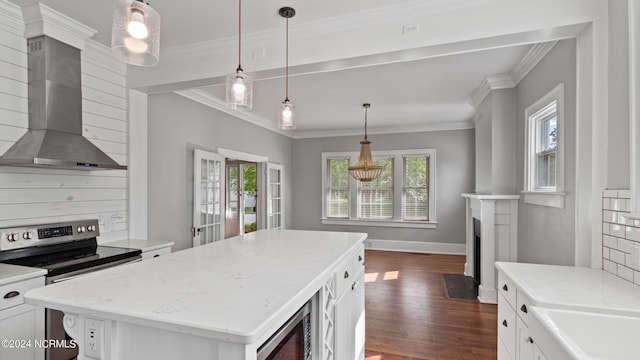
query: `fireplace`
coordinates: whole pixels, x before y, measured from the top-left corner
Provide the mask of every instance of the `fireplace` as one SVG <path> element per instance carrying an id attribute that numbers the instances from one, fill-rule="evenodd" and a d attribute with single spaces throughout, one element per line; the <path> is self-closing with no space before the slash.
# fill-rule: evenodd
<path id="1" fill-rule="evenodd" d="M 466 252 L 465 275 L 472 277 L 479 283 L 478 290 L 478 301 L 485 303 L 497 303 L 497 272 L 494 266 L 495 261 L 517 262 L 517 212 L 519 195 L 496 195 L 462 194 L 466 201 Z"/>

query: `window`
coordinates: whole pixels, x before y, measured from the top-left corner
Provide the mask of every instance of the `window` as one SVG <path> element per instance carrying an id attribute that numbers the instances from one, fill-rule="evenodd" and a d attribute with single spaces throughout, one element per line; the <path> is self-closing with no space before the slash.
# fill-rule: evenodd
<path id="1" fill-rule="evenodd" d="M 550 92 L 525 110 L 526 125 L 525 136 L 526 144 L 524 201 L 528 203 L 561 208 L 564 206 L 564 191 L 563 142 L 564 108 L 563 104 L 564 86 L 560 84 Z"/>
<path id="2" fill-rule="evenodd" d="M 435 149 L 419 149 L 415 150 L 374 151 L 372 155 L 376 164 L 384 167 L 379 177 L 371 182 L 357 182 L 349 176 L 348 167 L 355 164 L 359 156 L 357 152 L 341 153 L 322 153 L 323 175 L 323 224 L 381 226 L 425 228 L 435 228 L 436 223 L 435 212 Z"/>
<path id="3" fill-rule="evenodd" d="M 339 158 L 335 159 L 327 159 L 326 163 L 328 171 L 328 185 L 326 189 L 326 199 L 327 209 L 326 216 L 333 218 L 348 218 L 349 214 L 349 174 L 348 170 L 349 164 L 349 158 Z"/>
<path id="4" fill-rule="evenodd" d="M 389 219 L 393 218 L 393 208 L 394 204 L 393 197 L 393 158 L 374 158 L 374 162 L 376 166 L 383 166 L 381 173 L 376 179 L 370 182 L 359 182 L 358 185 L 359 197 L 358 195 L 359 213 L 358 218 L 367 219 Z"/>

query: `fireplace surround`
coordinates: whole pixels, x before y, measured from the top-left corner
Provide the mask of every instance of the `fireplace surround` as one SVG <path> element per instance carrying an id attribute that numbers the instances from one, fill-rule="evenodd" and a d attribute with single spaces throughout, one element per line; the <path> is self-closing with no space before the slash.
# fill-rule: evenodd
<path id="1" fill-rule="evenodd" d="M 466 200 L 466 252 L 465 275 L 476 278 L 479 269 L 478 301 L 485 303 L 497 303 L 497 272 L 494 266 L 495 261 L 502 261 L 517 262 L 517 214 L 519 195 L 461 194 Z M 479 220 L 480 234 L 480 248 L 479 255 L 480 263 L 476 264 L 476 237 L 474 233 L 474 222 L 477 231 L 478 224 L 475 220 Z"/>

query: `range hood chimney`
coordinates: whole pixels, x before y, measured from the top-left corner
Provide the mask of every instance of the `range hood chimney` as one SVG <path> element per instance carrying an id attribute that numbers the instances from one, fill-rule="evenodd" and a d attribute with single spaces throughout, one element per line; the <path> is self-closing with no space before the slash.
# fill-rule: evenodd
<path id="1" fill-rule="evenodd" d="M 28 39 L 28 88 L 29 128 L 26 134 L 15 143 L 0 159 L 0 165 L 83 170 L 106 169 L 128 169 L 119 164 L 89 141 L 82 134 L 81 54 L 79 49 L 44 35 Z"/>

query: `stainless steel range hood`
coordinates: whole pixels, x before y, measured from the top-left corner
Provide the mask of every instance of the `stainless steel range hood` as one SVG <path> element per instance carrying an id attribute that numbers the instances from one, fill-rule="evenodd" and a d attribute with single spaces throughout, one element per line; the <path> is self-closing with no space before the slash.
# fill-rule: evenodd
<path id="1" fill-rule="evenodd" d="M 28 85 L 29 127 L 28 132 L 0 157 L 0 165 L 87 170 L 102 169 L 128 169 L 119 164 L 89 141 L 82 134 L 82 101 L 81 78 L 81 50 L 46 36 L 40 36 L 28 40 Z"/>

